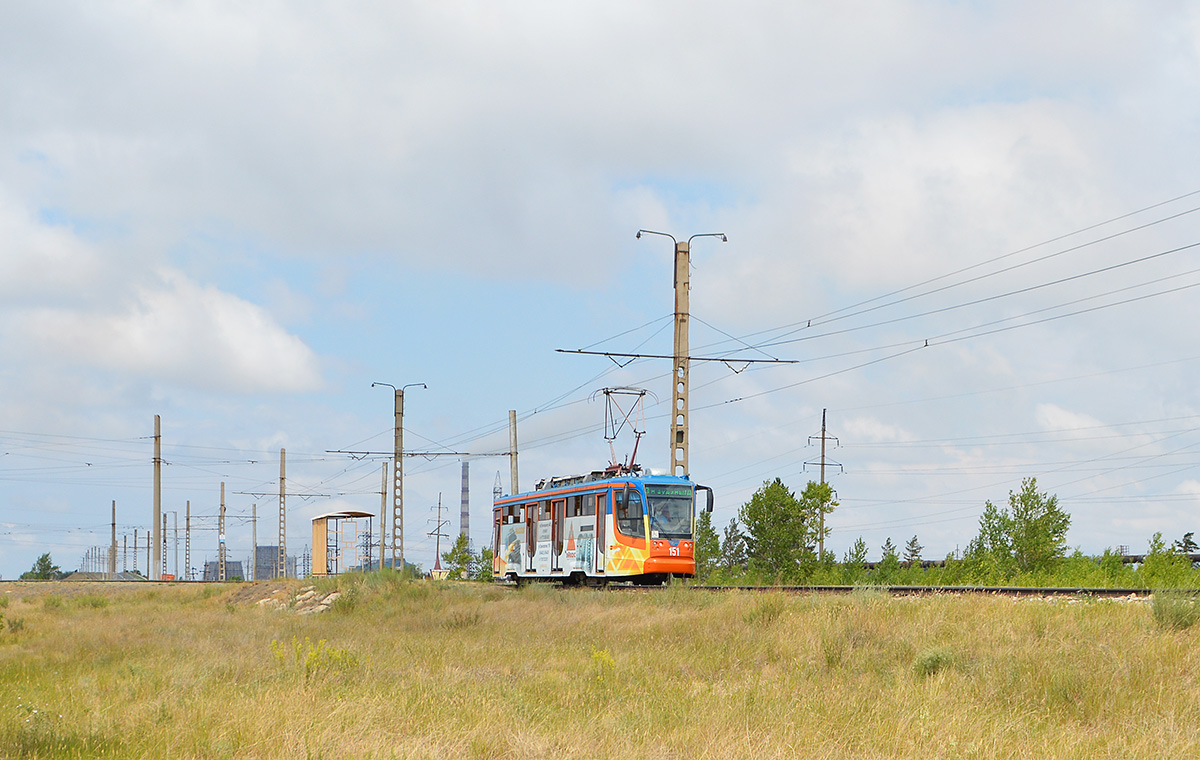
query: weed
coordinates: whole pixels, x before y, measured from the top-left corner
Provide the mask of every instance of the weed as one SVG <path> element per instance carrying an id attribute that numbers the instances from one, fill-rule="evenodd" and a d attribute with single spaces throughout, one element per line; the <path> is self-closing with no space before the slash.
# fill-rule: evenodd
<path id="1" fill-rule="evenodd" d="M 43 600 L 43 606 L 44 610 L 49 611 L 61 609 L 64 605 L 62 598 L 55 595 L 48 595 Z"/>
<path id="2" fill-rule="evenodd" d="M 321 639 L 314 645 L 307 636 L 302 642 L 294 635 L 290 647 L 272 639 L 270 648 L 275 660 L 281 668 L 302 673 L 306 682 L 328 674 L 354 670 L 359 666 L 359 659 L 345 648 L 330 647 L 325 639 Z"/>
<path id="3" fill-rule="evenodd" d="M 0 596 L 0 609 L 7 608 L 9 605 L 9 597 L 5 596 Z"/>
<path id="4" fill-rule="evenodd" d="M 615 659 L 612 654 L 608 649 L 598 649 L 593 645 L 591 651 L 591 656 L 595 677 L 596 683 L 601 684 L 611 683 L 614 679 L 616 664 Z"/>
<path id="5" fill-rule="evenodd" d="M 786 601 L 780 596 L 776 594 L 771 594 L 760 598 L 753 608 L 745 614 L 743 621 L 749 625 L 759 624 L 768 625 L 772 623 L 782 615 L 786 608 Z"/>
<path id="6" fill-rule="evenodd" d="M 477 608 L 469 611 L 459 610 L 454 610 L 444 622 L 445 627 L 455 630 L 469 628 L 479 624 L 482 618 L 481 612 Z"/>
<path id="7" fill-rule="evenodd" d="M 952 667 L 954 663 L 952 655 L 944 649 L 935 649 L 922 652 L 914 659 L 913 668 L 915 675 L 919 678 L 928 678 Z"/>
<path id="8" fill-rule="evenodd" d="M 73 602 L 74 606 L 92 608 L 104 608 L 108 606 L 109 601 L 106 597 L 96 594 L 91 594 L 76 598 Z"/>
<path id="9" fill-rule="evenodd" d="M 358 585 L 348 585 L 341 589 L 339 598 L 335 599 L 331 607 L 332 611 L 342 614 L 348 614 L 354 611 L 361 597 L 361 587 Z"/>
<path id="10" fill-rule="evenodd" d="M 1182 630 L 1192 627 L 1200 618 L 1200 604 L 1192 593 L 1159 590 L 1153 594 L 1152 609 L 1154 618 L 1161 628 L 1176 630 Z"/>

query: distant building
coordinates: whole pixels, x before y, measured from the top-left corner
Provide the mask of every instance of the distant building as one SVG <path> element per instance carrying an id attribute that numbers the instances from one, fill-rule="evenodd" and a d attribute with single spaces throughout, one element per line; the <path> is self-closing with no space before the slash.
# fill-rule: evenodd
<path id="1" fill-rule="evenodd" d="M 238 578 L 245 580 L 245 576 L 243 572 L 243 563 L 239 560 L 231 561 L 227 559 L 226 564 L 226 581 Z M 219 581 L 219 561 L 210 561 L 205 563 L 204 567 L 203 578 L 204 581 Z"/>
<path id="2" fill-rule="evenodd" d="M 261 545 L 256 547 L 256 554 L 254 560 L 254 580 L 269 580 L 277 577 L 278 545 L 265 546 Z M 296 578 L 296 556 L 287 556 L 285 560 L 285 573 L 287 577 Z"/>

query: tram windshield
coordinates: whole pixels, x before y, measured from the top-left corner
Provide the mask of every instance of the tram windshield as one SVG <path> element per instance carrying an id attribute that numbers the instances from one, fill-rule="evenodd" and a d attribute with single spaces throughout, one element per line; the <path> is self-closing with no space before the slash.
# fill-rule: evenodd
<path id="1" fill-rule="evenodd" d="M 645 538 L 641 495 L 634 487 L 626 490 L 619 490 L 615 495 L 616 516 L 618 530 L 624 535 L 635 538 Z"/>
<path id="2" fill-rule="evenodd" d="M 687 486 L 666 486 L 646 485 L 650 522 L 651 538 L 676 539 L 691 538 L 693 501 L 692 489 Z"/>

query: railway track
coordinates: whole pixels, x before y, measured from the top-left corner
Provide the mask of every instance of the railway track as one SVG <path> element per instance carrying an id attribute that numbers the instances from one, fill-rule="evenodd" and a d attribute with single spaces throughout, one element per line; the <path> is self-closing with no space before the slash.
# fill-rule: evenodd
<path id="1" fill-rule="evenodd" d="M 688 590 L 700 592 L 743 592 L 760 593 L 846 595 L 856 592 L 874 592 L 895 596 L 980 595 L 1018 597 L 1057 597 L 1126 599 L 1150 601 L 1154 593 L 1154 589 L 1142 588 L 1031 587 L 953 586 L 854 586 L 818 585 L 814 586 L 688 586 Z M 652 592 L 664 587 L 615 583 L 610 583 L 603 587 L 615 591 L 633 591 Z M 1200 589 L 1181 589 L 1172 591 L 1200 597 Z"/>
<path id="2" fill-rule="evenodd" d="M 798 594 L 848 594 L 858 591 L 871 591 L 897 596 L 974 595 L 983 595 L 1021 597 L 1077 597 L 1150 599 L 1154 593 L 1152 589 L 1140 588 L 1031 587 L 951 586 L 691 586 L 692 590 L 763 592 Z M 1200 589 L 1187 589 L 1185 593 L 1200 594 Z"/>

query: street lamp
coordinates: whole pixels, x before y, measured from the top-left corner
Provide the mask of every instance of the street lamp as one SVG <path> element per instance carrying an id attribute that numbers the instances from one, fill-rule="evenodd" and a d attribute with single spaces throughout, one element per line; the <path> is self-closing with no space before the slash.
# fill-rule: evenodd
<path id="1" fill-rule="evenodd" d="M 393 507 L 392 522 L 392 566 L 395 570 L 398 564 L 402 573 L 405 567 L 404 550 L 403 506 L 403 423 L 404 389 L 417 386 L 427 389 L 427 385 L 423 383 L 412 383 L 397 387 L 389 383 L 373 382 L 371 387 L 384 386 L 392 388 L 395 394 L 394 415 L 395 413 L 394 437 L 393 489 L 392 496 Z M 381 543 L 384 534 L 381 525 Z"/>

